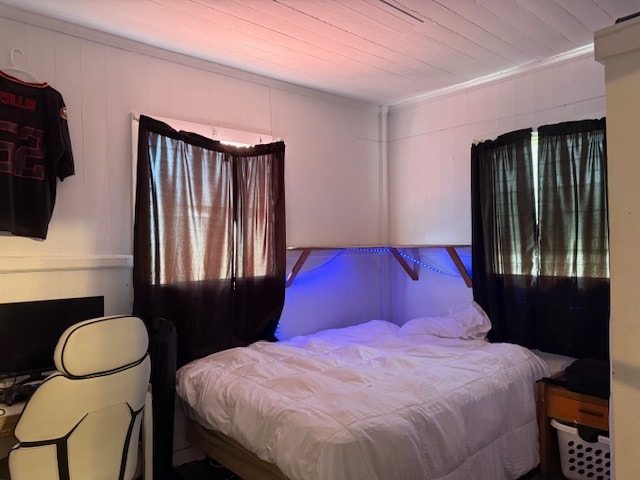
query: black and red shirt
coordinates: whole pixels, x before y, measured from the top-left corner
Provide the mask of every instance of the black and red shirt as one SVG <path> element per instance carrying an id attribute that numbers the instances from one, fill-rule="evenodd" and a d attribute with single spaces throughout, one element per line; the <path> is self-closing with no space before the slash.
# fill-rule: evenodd
<path id="1" fill-rule="evenodd" d="M 27 83 L 0 71 L 0 231 L 10 232 L 15 235 L 46 239 L 49 223 L 55 205 L 57 181 L 74 174 L 74 164 L 64 102 L 60 93 L 46 83 Z"/>

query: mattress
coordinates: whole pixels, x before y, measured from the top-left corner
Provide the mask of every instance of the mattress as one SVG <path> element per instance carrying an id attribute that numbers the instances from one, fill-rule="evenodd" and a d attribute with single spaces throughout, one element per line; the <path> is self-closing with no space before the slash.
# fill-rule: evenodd
<path id="1" fill-rule="evenodd" d="M 356 326 L 325 331 L 276 343 L 258 342 L 247 347 L 230 349 L 193 361 L 177 371 L 177 393 L 184 402 L 188 416 L 204 427 L 228 435 L 267 462 L 273 463 L 291 479 L 317 480 L 426 479 L 433 480 L 516 479 L 538 465 L 538 436 L 534 390 L 535 381 L 549 373 L 547 364 L 529 350 L 513 344 L 492 344 L 483 339 L 444 338 L 427 334 L 408 334 L 395 324 L 375 320 Z"/>

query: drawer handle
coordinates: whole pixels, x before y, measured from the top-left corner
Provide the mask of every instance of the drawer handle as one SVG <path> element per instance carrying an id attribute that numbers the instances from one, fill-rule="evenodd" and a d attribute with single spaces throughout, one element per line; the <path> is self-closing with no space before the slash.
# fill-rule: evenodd
<path id="1" fill-rule="evenodd" d="M 591 410 L 584 408 L 578 408 L 578 411 L 581 413 L 588 415 L 600 417 L 604 417 L 604 415 L 602 412 L 598 411 Z"/>

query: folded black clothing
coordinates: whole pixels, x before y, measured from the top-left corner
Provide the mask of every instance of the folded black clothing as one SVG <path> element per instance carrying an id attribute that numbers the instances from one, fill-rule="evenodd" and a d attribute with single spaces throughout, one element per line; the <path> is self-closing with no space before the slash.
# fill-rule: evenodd
<path id="1" fill-rule="evenodd" d="M 610 371 L 609 362 L 601 360 L 589 359 L 577 359 L 565 369 L 566 388 L 572 391 L 608 399 L 610 395 Z"/>
<path id="2" fill-rule="evenodd" d="M 608 436 L 605 431 L 581 425 L 577 425 L 577 432 L 579 437 L 584 441 L 588 443 L 594 443 L 599 441 L 599 436 Z"/>

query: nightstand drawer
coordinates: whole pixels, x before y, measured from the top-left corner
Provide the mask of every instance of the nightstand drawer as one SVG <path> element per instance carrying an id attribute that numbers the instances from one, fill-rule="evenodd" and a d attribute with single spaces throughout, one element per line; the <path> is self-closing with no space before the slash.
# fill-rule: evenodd
<path id="1" fill-rule="evenodd" d="M 559 420 L 608 431 L 609 427 L 608 410 L 608 406 L 605 400 L 601 403 L 597 403 L 585 402 L 584 399 L 578 399 L 565 396 L 551 394 L 548 396 L 547 417 L 555 418 Z"/>

